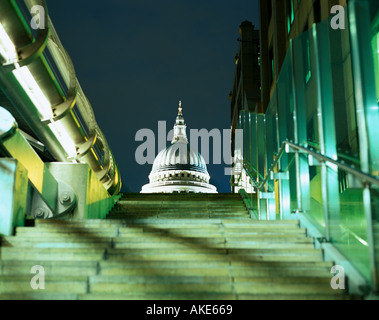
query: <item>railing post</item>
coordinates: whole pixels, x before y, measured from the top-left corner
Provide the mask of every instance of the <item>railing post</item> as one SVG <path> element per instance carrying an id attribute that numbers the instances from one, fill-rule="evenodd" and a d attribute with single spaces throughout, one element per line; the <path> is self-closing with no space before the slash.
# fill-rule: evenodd
<path id="1" fill-rule="evenodd" d="M 329 24 L 322 23 L 313 26 L 312 34 L 313 42 L 313 48 L 315 56 L 315 74 L 318 88 L 317 93 L 318 93 L 317 116 L 320 151 L 322 155 L 325 155 L 333 159 L 337 159 L 337 155 L 334 108 L 333 87 L 331 71 L 330 45 L 329 40 Z M 323 206 L 325 225 L 325 236 L 327 241 L 330 241 L 330 225 L 332 219 L 334 221 L 334 225 L 339 226 L 338 220 L 340 212 L 339 197 L 338 171 L 338 167 L 332 164 L 321 163 L 321 182 Z M 333 231 L 338 232 L 338 227 Z"/>
<path id="2" fill-rule="evenodd" d="M 281 149 L 283 141 L 287 140 L 289 135 L 288 124 L 288 114 L 290 108 L 288 104 L 290 100 L 289 93 L 286 89 L 288 82 L 282 81 L 278 81 L 276 87 L 278 104 L 277 111 L 277 134 L 278 136 L 277 141 L 278 145 L 277 150 L 279 151 Z M 290 180 L 279 179 L 279 192 L 280 214 L 280 220 L 291 219 L 291 203 Z M 278 162 L 278 172 L 283 172 L 287 171 L 290 163 L 289 156 L 284 153 Z M 283 65 L 282 70 L 286 74 L 285 70 L 288 66 L 285 61 Z M 292 91 L 290 94 L 292 95 Z"/>
<path id="3" fill-rule="evenodd" d="M 374 233 L 373 219 L 372 215 L 371 194 L 371 190 L 370 185 L 366 183 L 363 190 L 363 201 L 364 209 L 366 220 L 366 224 L 367 236 L 369 260 L 372 280 L 372 285 L 375 292 L 378 292 L 378 274 L 376 256 L 376 247 Z"/>
<path id="4" fill-rule="evenodd" d="M 299 144 L 306 143 L 307 139 L 306 122 L 307 124 L 305 102 L 304 79 L 305 79 L 303 58 L 302 55 L 302 42 L 291 40 L 290 48 L 291 52 L 292 89 L 293 91 L 293 110 L 294 132 L 294 143 Z M 308 205 L 309 201 L 303 201 L 304 198 L 309 198 L 310 194 L 309 175 L 308 162 L 304 159 L 302 159 L 298 150 L 296 150 L 295 155 L 296 174 L 297 194 L 298 212 L 302 212 L 310 209 Z"/>

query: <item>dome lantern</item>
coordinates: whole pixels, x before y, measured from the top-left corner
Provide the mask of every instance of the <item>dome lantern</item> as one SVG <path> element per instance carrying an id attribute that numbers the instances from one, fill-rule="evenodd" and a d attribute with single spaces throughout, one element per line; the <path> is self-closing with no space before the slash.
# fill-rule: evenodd
<path id="1" fill-rule="evenodd" d="M 182 103 L 183 102 L 179 101 L 178 115 L 176 119 L 176 122 L 174 126 L 174 136 L 171 143 L 173 144 L 176 143 L 183 143 L 188 144 L 188 141 L 186 133 L 186 124 L 185 124 L 182 112 Z"/>

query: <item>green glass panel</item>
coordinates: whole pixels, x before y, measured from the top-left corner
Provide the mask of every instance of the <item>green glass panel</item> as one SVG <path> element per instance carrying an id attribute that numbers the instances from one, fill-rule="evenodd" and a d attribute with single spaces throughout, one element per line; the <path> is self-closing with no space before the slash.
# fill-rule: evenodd
<path id="1" fill-rule="evenodd" d="M 351 185 L 352 181 L 344 171 L 339 170 L 335 178 L 339 180 L 340 188 L 338 196 L 340 206 L 338 214 L 332 210 L 333 202 L 331 201 L 329 205 L 330 215 L 330 231 L 331 241 L 362 274 L 368 281 L 370 277 L 368 249 L 367 236 L 367 226 L 363 203 L 363 192 L 361 188 L 356 188 Z"/>
<path id="2" fill-rule="evenodd" d="M 266 138 L 265 145 L 266 149 L 265 150 L 265 156 L 266 174 L 273 164 L 278 153 L 277 128 L 276 122 L 277 120 L 277 109 L 276 88 L 274 93 L 265 116 L 265 127 L 266 125 L 265 134 L 265 140 Z M 274 181 L 269 179 L 269 183 L 268 190 L 270 191 L 274 191 Z"/>
<path id="3" fill-rule="evenodd" d="M 265 172 L 265 139 L 263 134 L 264 132 L 265 119 L 263 114 L 258 114 L 256 119 L 257 119 L 256 131 L 257 147 L 257 151 L 256 155 L 257 159 L 257 166 L 260 179 L 260 180 L 264 180 Z"/>
<path id="4" fill-rule="evenodd" d="M 357 128 L 356 112 L 352 63 L 352 56 L 350 42 L 350 36 L 349 23 L 344 30 L 333 30 L 333 32 L 329 32 L 331 50 L 330 51 L 331 62 L 330 71 L 332 76 L 333 96 L 333 101 L 335 116 L 336 139 L 337 147 L 338 159 L 356 167 L 360 168 L 358 135 Z M 348 19 L 347 12 L 345 19 Z"/>

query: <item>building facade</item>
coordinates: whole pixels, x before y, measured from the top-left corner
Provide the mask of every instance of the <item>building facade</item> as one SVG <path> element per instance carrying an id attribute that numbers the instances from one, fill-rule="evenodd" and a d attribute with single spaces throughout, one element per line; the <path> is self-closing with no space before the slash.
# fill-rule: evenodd
<path id="1" fill-rule="evenodd" d="M 231 144 L 232 156 L 236 159 L 236 163 L 231 180 L 232 184 L 232 192 L 238 192 L 241 188 L 245 189 L 248 193 L 252 193 L 250 178 L 243 169 L 242 157 L 240 153 L 235 153 L 236 147 L 236 130 L 238 123 L 239 116 L 242 111 L 255 112 L 260 112 L 261 104 L 261 76 L 260 72 L 259 39 L 259 31 L 255 29 L 254 25 L 248 21 L 244 21 L 239 28 L 239 49 L 234 61 L 236 68 L 232 91 L 230 93 L 229 98 L 231 102 L 231 123 L 232 135 Z"/>
<path id="2" fill-rule="evenodd" d="M 262 112 L 266 111 L 271 98 L 285 58 L 290 45 L 290 41 L 313 27 L 313 25 L 321 22 L 330 17 L 332 7 L 338 5 L 346 7 L 347 0 L 309 0 L 305 1 L 297 0 L 260 0 L 260 43 L 262 94 Z"/>
<path id="3" fill-rule="evenodd" d="M 252 190 L 257 193 L 257 199 L 251 209 L 259 220 L 298 219 L 316 235 L 348 261 L 350 267 L 378 289 L 378 260 L 375 250 L 378 240 L 376 233 L 379 223 L 379 148 L 376 140 L 379 135 L 379 2 L 371 0 L 334 1 L 330 0 L 261 0 L 260 5 L 261 26 L 260 35 L 261 101 L 254 110 L 240 108 L 236 128 L 243 131 L 243 147 L 234 151 L 241 158 L 235 167 L 232 185 L 248 177 Z M 255 88 L 246 82 L 240 85 L 246 90 Z"/>

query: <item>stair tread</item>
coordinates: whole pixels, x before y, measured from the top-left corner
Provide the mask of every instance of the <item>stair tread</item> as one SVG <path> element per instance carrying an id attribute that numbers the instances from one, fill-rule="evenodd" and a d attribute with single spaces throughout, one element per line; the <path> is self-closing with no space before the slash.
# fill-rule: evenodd
<path id="1" fill-rule="evenodd" d="M 16 237 L 3 237 L 0 255 L 0 285 L 0 299 L 21 299 L 86 300 L 109 299 L 195 300 L 276 299 L 347 299 L 354 298 L 330 289 L 332 263 L 323 261 L 322 251 L 314 249 L 313 239 L 307 238 L 305 229 L 299 227 L 299 220 L 273 221 L 258 221 L 250 219 L 247 211 L 239 195 L 151 195 L 129 194 L 123 196 L 106 220 L 36 220 L 34 227 L 16 227 Z M 30 287 L 30 268 L 38 264 L 45 268 L 49 289 L 44 293 L 34 292 Z"/>

